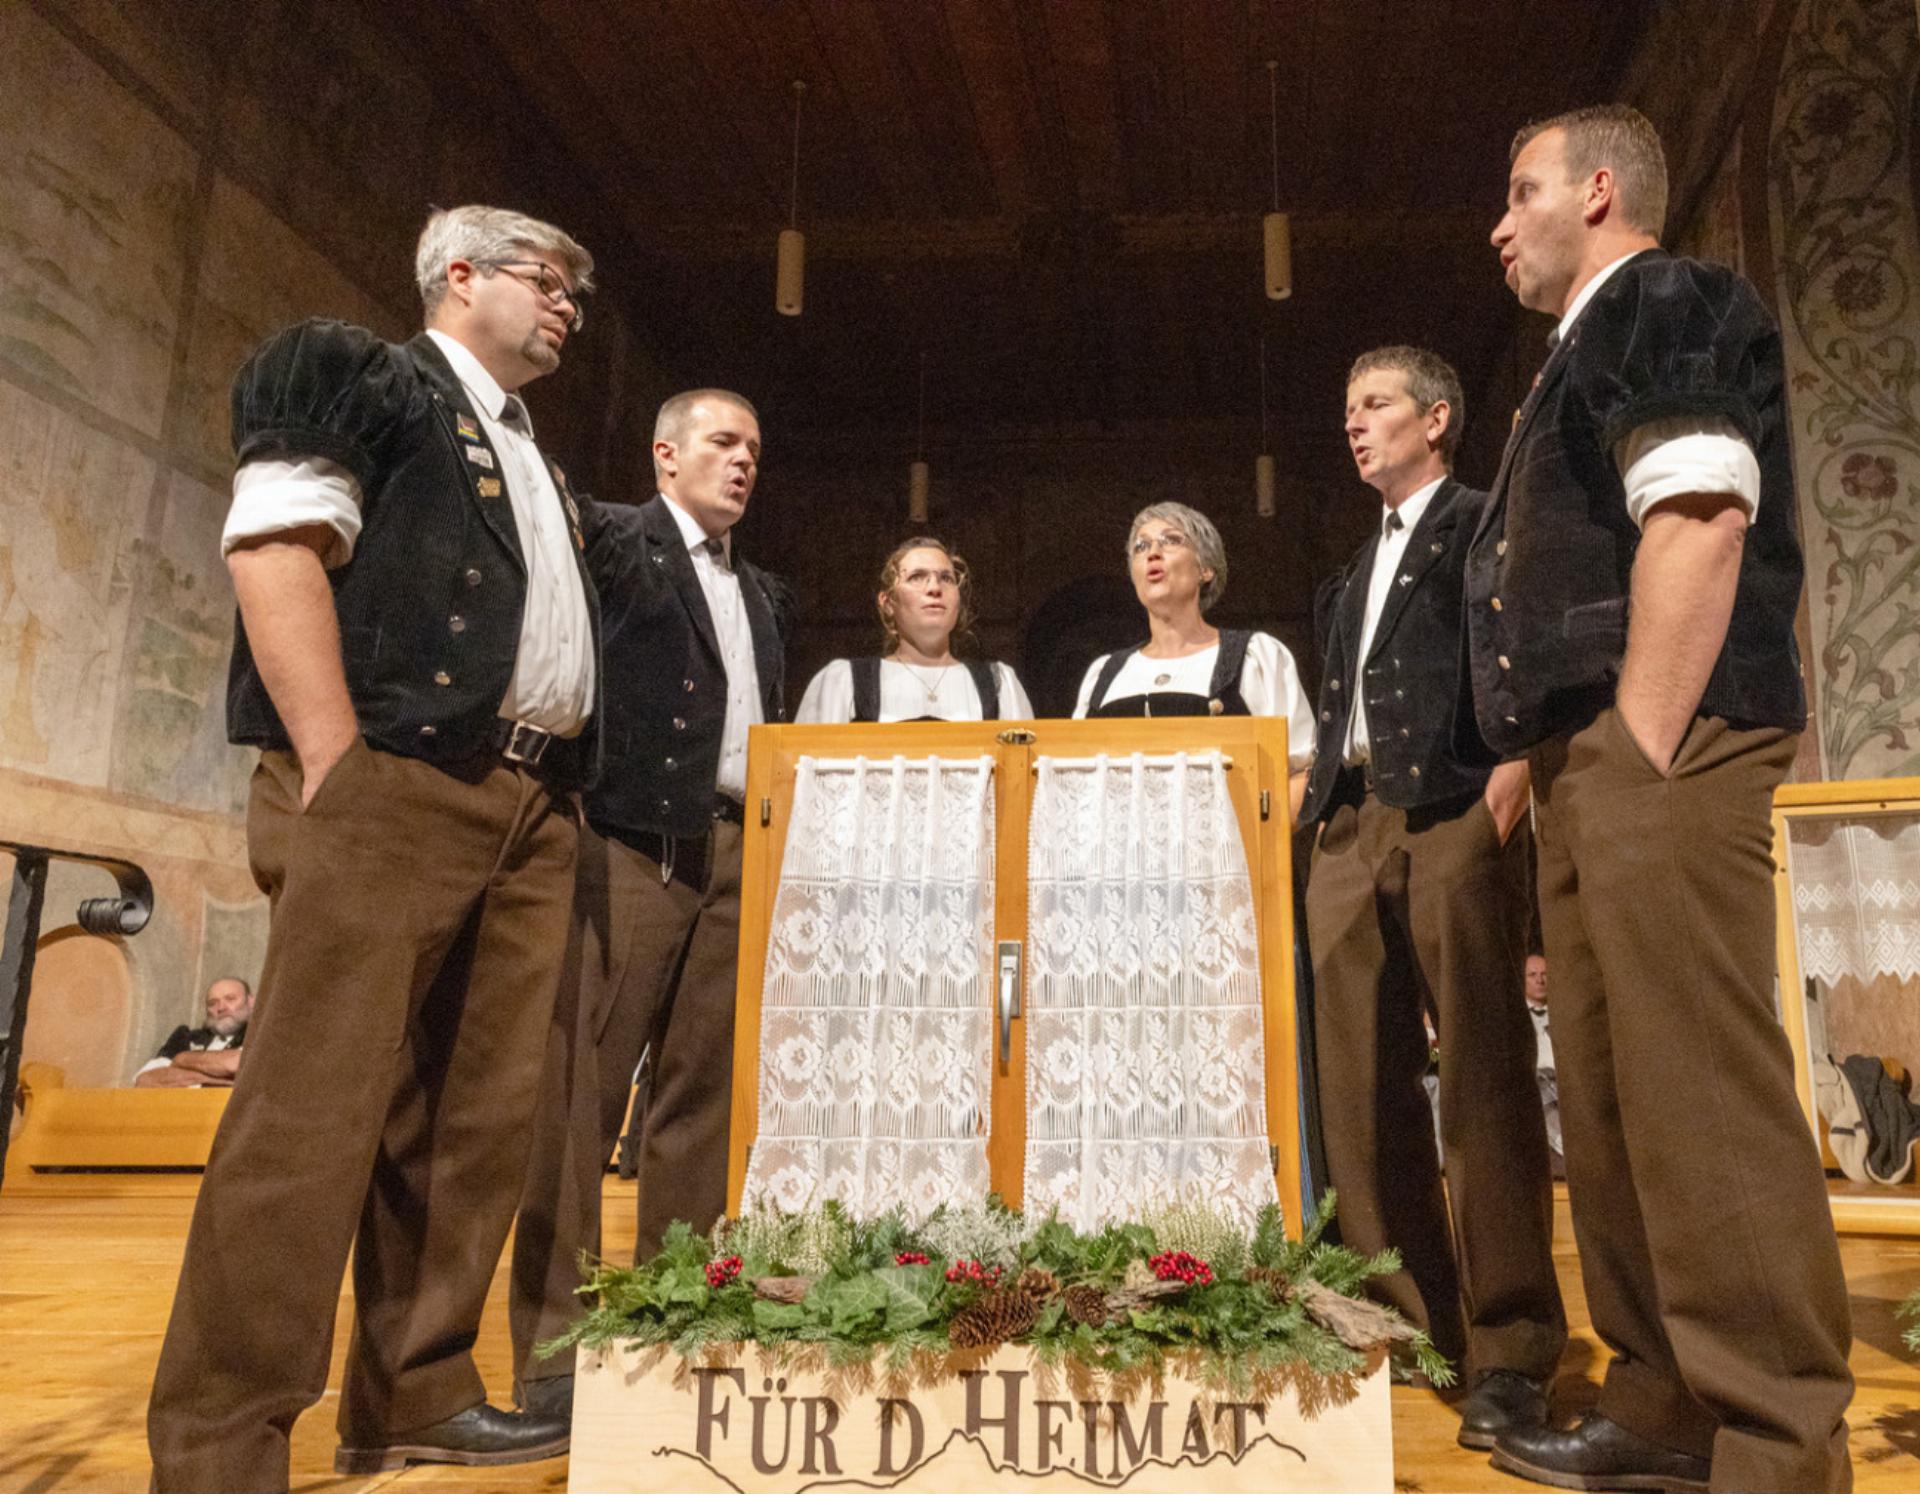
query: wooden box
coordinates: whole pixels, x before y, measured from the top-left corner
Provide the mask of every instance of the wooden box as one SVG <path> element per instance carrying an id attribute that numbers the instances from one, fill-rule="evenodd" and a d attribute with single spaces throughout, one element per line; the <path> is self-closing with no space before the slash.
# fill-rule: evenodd
<path id="1" fill-rule="evenodd" d="M 1388 1378 L 1383 1355 L 1362 1376 L 1335 1380 L 1302 1373 L 1268 1377 L 1242 1392 L 1207 1388 L 1175 1371 L 1120 1382 L 1073 1365 L 1046 1367 L 1022 1346 L 957 1354 L 890 1376 L 875 1363 L 831 1369 L 820 1355 L 773 1358 L 755 1345 L 743 1345 L 693 1367 L 664 1347 L 581 1350 L 575 1392 L 570 1487 L 578 1494 L 675 1490 L 779 1494 L 825 1488 L 883 1488 L 949 1494 L 1052 1482 L 1063 1490 L 1096 1487 L 1225 1494 L 1391 1494 L 1393 1483 Z"/>

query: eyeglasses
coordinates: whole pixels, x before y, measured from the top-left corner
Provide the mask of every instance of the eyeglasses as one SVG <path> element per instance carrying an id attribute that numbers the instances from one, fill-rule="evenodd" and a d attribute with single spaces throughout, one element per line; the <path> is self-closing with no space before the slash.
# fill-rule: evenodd
<path id="1" fill-rule="evenodd" d="M 1177 531 L 1168 531 L 1159 535 L 1151 536 L 1143 534 L 1136 537 L 1131 546 L 1131 553 L 1135 556 L 1143 556 L 1157 549 L 1167 553 L 1190 547 L 1192 543 L 1187 536 Z"/>
<path id="2" fill-rule="evenodd" d="M 900 583 L 914 590 L 923 591 L 930 589 L 936 584 L 949 589 L 957 588 L 960 580 L 954 570 L 948 569 L 933 570 L 917 569 L 899 576 Z"/>
<path id="3" fill-rule="evenodd" d="M 548 265 L 540 261 L 483 260 L 475 262 L 477 266 L 510 270 L 529 269 L 537 273 L 531 278 L 515 273 L 512 277 L 533 287 L 555 306 L 565 302 L 572 310 L 567 324 L 569 332 L 578 333 L 584 324 L 583 293 L 572 288 Z"/>

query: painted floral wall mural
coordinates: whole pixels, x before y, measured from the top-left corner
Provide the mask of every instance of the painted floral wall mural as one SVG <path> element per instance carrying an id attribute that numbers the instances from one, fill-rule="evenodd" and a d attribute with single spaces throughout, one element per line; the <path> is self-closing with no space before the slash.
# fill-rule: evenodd
<path id="1" fill-rule="evenodd" d="M 1911 0 L 1805 0 L 1790 30 L 1775 102 L 1770 164 L 1772 221 L 1817 665 L 1816 722 L 1824 778 L 1858 778 L 1920 774 L 1920 283 L 1920 230 L 1916 230 L 1913 145 L 1916 73 L 1920 71 L 1920 26 Z"/>

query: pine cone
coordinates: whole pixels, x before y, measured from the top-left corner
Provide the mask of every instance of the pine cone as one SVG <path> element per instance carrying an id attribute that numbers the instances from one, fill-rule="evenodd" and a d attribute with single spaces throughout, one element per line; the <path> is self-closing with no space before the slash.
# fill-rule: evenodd
<path id="1" fill-rule="evenodd" d="M 1060 1293 L 1060 1283 L 1053 1273 L 1038 1267 L 1030 1267 L 1021 1273 L 1016 1285 L 1018 1290 L 1038 1303 L 1043 1303 Z"/>
<path id="2" fill-rule="evenodd" d="M 1104 1325 L 1109 1317 L 1105 1295 L 1096 1287 L 1084 1284 L 1067 1287 L 1064 1294 L 1066 1312 L 1077 1322 L 1096 1327 Z"/>
<path id="3" fill-rule="evenodd" d="M 995 1346 L 1015 1338 L 1031 1329 L 1037 1317 L 1037 1308 L 1033 1299 L 1020 1290 L 993 1290 L 982 1295 L 979 1300 L 956 1315 L 949 1328 L 950 1343 L 957 1349 Z"/>
<path id="4" fill-rule="evenodd" d="M 1246 1268 L 1245 1277 L 1248 1282 L 1257 1286 L 1264 1286 L 1276 1302 L 1284 1302 L 1293 1295 L 1293 1284 L 1287 1273 L 1276 1268 L 1256 1266 Z"/>

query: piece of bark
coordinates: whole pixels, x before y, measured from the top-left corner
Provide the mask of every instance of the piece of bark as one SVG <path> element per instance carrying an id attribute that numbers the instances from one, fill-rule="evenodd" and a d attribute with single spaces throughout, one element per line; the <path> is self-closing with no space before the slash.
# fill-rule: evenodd
<path id="1" fill-rule="evenodd" d="M 815 1278 L 803 1276 L 757 1277 L 753 1283 L 755 1295 L 764 1300 L 793 1304 L 800 1303 L 807 1295 L 814 1283 Z"/>
<path id="2" fill-rule="evenodd" d="M 1292 1287 L 1293 1298 L 1300 1302 L 1310 1316 L 1351 1348 L 1363 1352 L 1398 1341 L 1410 1341 L 1416 1334 L 1415 1328 L 1389 1309 L 1367 1301 L 1350 1298 L 1312 1280 L 1296 1280 Z"/>

